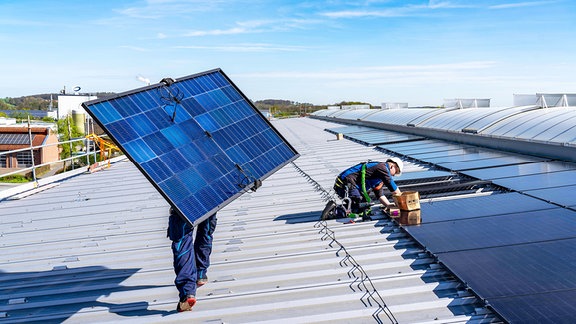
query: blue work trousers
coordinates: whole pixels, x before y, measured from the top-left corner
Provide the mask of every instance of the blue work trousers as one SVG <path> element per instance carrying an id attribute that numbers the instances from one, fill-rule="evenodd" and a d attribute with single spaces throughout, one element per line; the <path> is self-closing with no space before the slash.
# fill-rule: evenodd
<path id="1" fill-rule="evenodd" d="M 191 225 L 176 214 L 171 214 L 168 229 L 168 237 L 172 240 L 173 264 L 176 277 L 174 282 L 179 292 L 179 296 L 181 299 L 187 296 L 196 294 L 196 281 L 206 275 L 206 272 L 210 264 L 210 256 L 212 249 L 213 235 L 217 221 L 216 214 L 214 214 L 202 222 L 197 225 L 195 237 L 193 237 L 194 231 Z"/>

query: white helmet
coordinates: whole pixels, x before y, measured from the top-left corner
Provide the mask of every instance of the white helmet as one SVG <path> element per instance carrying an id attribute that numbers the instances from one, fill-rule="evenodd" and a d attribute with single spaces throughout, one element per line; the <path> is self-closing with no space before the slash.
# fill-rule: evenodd
<path id="1" fill-rule="evenodd" d="M 398 167 L 398 173 L 395 174 L 395 176 L 400 176 L 403 170 L 403 161 L 396 157 L 391 157 L 386 160 L 386 162 L 391 162 L 395 163 Z"/>

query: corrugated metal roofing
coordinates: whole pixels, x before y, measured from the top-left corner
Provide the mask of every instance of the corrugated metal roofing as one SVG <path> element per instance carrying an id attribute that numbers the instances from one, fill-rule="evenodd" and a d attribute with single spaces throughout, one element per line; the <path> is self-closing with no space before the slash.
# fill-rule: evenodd
<path id="1" fill-rule="evenodd" d="M 268 178 L 257 192 L 245 194 L 219 212 L 208 284 L 198 290 L 198 302 L 193 312 L 175 313 L 177 292 L 172 283 L 174 278 L 169 241 L 165 236 L 169 206 L 131 162 L 115 162 L 110 169 L 61 179 L 47 187 L 1 201 L 0 230 L 0 323 L 35 322 L 158 322 L 239 323 L 272 322 L 310 323 L 318 322 L 353 323 L 380 322 L 418 323 L 499 322 L 499 318 L 492 313 L 457 279 L 392 221 L 376 210 L 377 220 L 347 225 L 340 220 L 317 222 L 326 199 L 324 190 L 331 187 L 336 174 L 352 163 L 368 159 L 386 159 L 387 153 L 350 141 L 339 141 L 323 129 L 336 125 L 317 120 L 301 118 L 273 122 L 302 155 L 299 159 Z M 405 180 L 426 178 L 435 171 L 423 164 L 406 161 Z"/>

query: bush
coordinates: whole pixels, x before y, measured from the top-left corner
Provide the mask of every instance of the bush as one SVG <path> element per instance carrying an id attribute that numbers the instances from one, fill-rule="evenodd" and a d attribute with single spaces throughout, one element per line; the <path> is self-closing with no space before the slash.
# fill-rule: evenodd
<path id="1" fill-rule="evenodd" d="M 27 176 L 19 175 L 11 175 L 9 176 L 1 177 L 0 180 L 0 182 L 7 183 L 26 183 L 31 181 L 32 180 L 26 177 Z"/>

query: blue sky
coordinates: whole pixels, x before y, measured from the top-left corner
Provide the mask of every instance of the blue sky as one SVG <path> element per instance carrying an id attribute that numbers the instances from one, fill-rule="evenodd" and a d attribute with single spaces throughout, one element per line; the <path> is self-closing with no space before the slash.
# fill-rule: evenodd
<path id="1" fill-rule="evenodd" d="M 333 0 L 302 1 L 294 0 L 160 0 L 138 1 L 103 0 L 94 1 L 40 0 L 0 0 L 0 97 L 14 97 L 42 93 L 56 93 L 65 86 L 68 91 L 79 85 L 83 92 L 111 91 L 121 92 L 144 86 L 138 76 L 157 82 L 164 77 L 176 78 L 220 67 L 251 100 L 282 99 L 315 104 L 331 104 L 343 101 L 362 101 L 377 105 L 383 102 L 406 102 L 412 105 L 441 105 L 446 98 L 492 98 L 492 106 L 512 105 L 513 94 L 558 93 L 576 93 L 576 0 L 515 1 L 465 0 L 367 0 L 363 1 Z"/>

